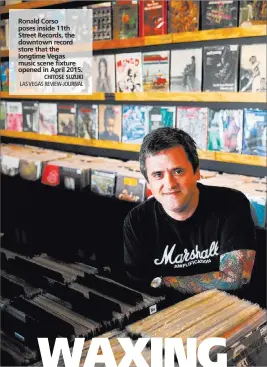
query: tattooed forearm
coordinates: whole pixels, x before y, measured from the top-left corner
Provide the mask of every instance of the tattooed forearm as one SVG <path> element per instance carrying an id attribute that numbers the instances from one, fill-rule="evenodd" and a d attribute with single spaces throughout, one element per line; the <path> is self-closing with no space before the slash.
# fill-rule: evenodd
<path id="1" fill-rule="evenodd" d="M 251 250 L 237 250 L 221 255 L 220 260 L 220 267 L 219 271 L 191 276 L 177 277 L 164 277 L 164 283 L 167 287 L 171 287 L 176 289 L 183 293 L 190 293 L 188 294 L 198 293 L 210 289 L 216 288 L 222 290 L 232 290 L 240 288 L 244 284 L 248 283 L 250 280 L 255 258 L 255 251 Z"/>

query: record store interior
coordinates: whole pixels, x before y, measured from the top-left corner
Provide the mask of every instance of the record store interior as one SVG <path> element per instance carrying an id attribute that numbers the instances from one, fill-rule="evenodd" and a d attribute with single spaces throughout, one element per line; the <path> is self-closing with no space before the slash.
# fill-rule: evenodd
<path id="1" fill-rule="evenodd" d="M 79 366 L 86 365 L 86 355 L 94 338 L 108 338 L 117 367 L 124 358 L 126 353 L 118 338 L 128 338 L 134 343 L 139 338 L 180 338 L 185 347 L 188 338 L 196 338 L 198 347 L 207 338 L 225 338 L 225 345 L 212 348 L 208 357 L 215 363 L 219 353 L 226 353 L 227 366 L 267 366 L 266 259 L 266 209 L 267 39 L 267 1 L 224 1 L 136 0 L 98 1 L 81 0 L 0 0 L 0 87 L 1 253 L 1 366 L 42 366 L 42 357 L 37 338 L 48 338 L 52 350 L 58 338 L 67 338 L 71 351 L 77 337 L 85 340 Z M 70 94 L 66 94 L 63 87 L 56 93 L 52 92 L 57 84 L 52 82 L 50 92 L 15 94 L 10 89 L 15 67 L 11 57 L 16 51 L 9 31 L 11 10 L 34 10 L 45 11 L 52 20 L 54 8 L 64 24 L 71 24 L 75 36 L 71 45 L 64 48 L 67 58 L 73 61 L 78 53 L 85 55 L 84 46 L 91 34 L 93 56 L 82 63 L 84 86 L 69 82 L 73 86 Z M 147 366 L 154 366 L 149 342 L 141 352 Z M 59 71 L 73 76 L 78 69 L 58 60 Z M 173 366 L 182 366 L 176 354 Z M 86 26 L 88 9 L 91 15 L 90 26 Z M 58 365 L 65 366 L 64 357 L 60 355 Z M 51 81 L 57 81 L 55 74 L 51 73 Z M 162 367 L 166 357 L 163 346 Z"/>

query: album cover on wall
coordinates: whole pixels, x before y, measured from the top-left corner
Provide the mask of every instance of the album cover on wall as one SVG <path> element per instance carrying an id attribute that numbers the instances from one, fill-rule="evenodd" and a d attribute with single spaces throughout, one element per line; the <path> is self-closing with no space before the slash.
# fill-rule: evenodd
<path id="1" fill-rule="evenodd" d="M 23 131 L 27 131 L 38 132 L 39 130 L 39 103 L 37 102 L 23 101 L 22 105 L 23 115 Z"/>
<path id="2" fill-rule="evenodd" d="M 6 129 L 6 102 L 4 101 L 0 101 L 0 129 Z"/>
<path id="3" fill-rule="evenodd" d="M 93 10 L 93 41 L 102 40 L 108 40 L 112 39 L 112 9 L 111 2 L 103 2 L 105 3 L 100 3 L 87 6 Z"/>
<path id="4" fill-rule="evenodd" d="M 137 144 L 141 144 L 145 135 L 148 133 L 148 129 L 146 117 L 146 106 L 128 105 L 122 105 L 122 141 L 125 143 Z"/>
<path id="5" fill-rule="evenodd" d="M 242 45 L 241 48 L 240 74 L 240 83 L 239 88 L 240 92 L 266 92 L 267 88 L 266 69 L 266 60 L 267 44 L 254 44 L 252 45 Z"/>
<path id="6" fill-rule="evenodd" d="M 263 0 L 259 1 L 250 1 L 242 0 L 241 2 L 240 0 L 239 19 L 239 25 L 242 26 L 248 26 L 261 24 L 265 24 L 267 19 L 267 1 Z"/>
<path id="7" fill-rule="evenodd" d="M 238 1 L 219 0 L 215 1 L 202 1 L 201 5 L 202 5 L 202 30 L 209 29 L 219 28 L 238 27 L 237 17 L 238 19 Z"/>
<path id="8" fill-rule="evenodd" d="M 208 149 L 211 150 L 228 152 L 235 153 L 241 153 L 242 148 L 243 128 L 243 110 L 239 109 L 209 109 L 209 117 L 208 140 Z"/>
<path id="9" fill-rule="evenodd" d="M 192 92 L 197 91 L 201 91 L 202 81 L 202 48 L 195 49 L 191 49 L 171 50 L 171 91 L 187 91 Z"/>
<path id="10" fill-rule="evenodd" d="M 224 110 L 216 109 L 209 109 L 209 125 L 208 142 L 208 146 L 209 150 L 219 150 L 224 152 L 237 153 L 241 153 L 242 148 L 243 128 L 243 110 L 239 109 L 222 109 Z"/>
<path id="11" fill-rule="evenodd" d="M 244 109 L 244 128 L 242 154 L 266 156 L 266 134 L 267 114 L 267 110 L 253 109 Z"/>
<path id="12" fill-rule="evenodd" d="M 122 119 L 122 107 L 119 105 L 99 105 L 99 139 L 102 140 L 106 140 L 119 142 L 121 141 Z"/>
<path id="13" fill-rule="evenodd" d="M 39 132 L 40 134 L 51 135 L 57 135 L 57 104 L 55 103 L 39 103 Z"/>
<path id="14" fill-rule="evenodd" d="M 178 128 L 186 132 L 193 138 L 196 143 L 198 149 L 203 150 L 207 150 L 207 142 L 208 120 L 208 108 L 204 107 L 177 107 L 177 128 Z"/>
<path id="15" fill-rule="evenodd" d="M 233 92 L 237 91 L 238 73 L 238 67 L 239 45 L 222 45 L 220 46 L 208 46 L 204 47 L 203 74 L 203 91 L 229 91 Z"/>
<path id="16" fill-rule="evenodd" d="M 23 131 L 23 123 L 22 106 L 22 102 L 8 102 L 10 101 L 6 102 L 6 120 L 7 130 L 18 131 Z"/>
<path id="17" fill-rule="evenodd" d="M 113 39 L 126 39 L 136 37 L 138 37 L 138 2 L 135 0 L 118 0 L 115 2 L 113 2 Z"/>
<path id="18" fill-rule="evenodd" d="M 1 62 L 1 90 L 4 91 L 9 91 L 9 62 L 7 61 L 3 62 Z"/>
<path id="19" fill-rule="evenodd" d="M 0 21 L 0 49 L 6 49 L 8 48 L 9 34 L 9 29 L 8 31 L 9 24 L 9 20 L 7 19 L 3 19 L 1 20 Z"/>
<path id="20" fill-rule="evenodd" d="M 84 103 L 77 104 L 77 123 L 78 137 L 89 139 L 97 139 L 98 137 L 98 105 L 93 105 L 86 102 L 82 102 Z"/>
<path id="21" fill-rule="evenodd" d="M 142 54 L 143 58 L 143 65 L 142 63 L 143 71 L 143 85 L 144 91 L 162 91 L 166 92 L 169 91 L 169 65 L 170 51 L 162 51 L 160 52 L 146 52 Z"/>
<path id="22" fill-rule="evenodd" d="M 146 36 L 159 35 L 167 33 L 167 2 L 163 0 L 156 1 L 154 0 L 139 0 L 139 37 Z"/>
<path id="23" fill-rule="evenodd" d="M 199 1 L 186 1 L 168 0 L 168 33 L 173 33 L 188 32 L 197 31 L 199 28 L 200 6 Z"/>
<path id="24" fill-rule="evenodd" d="M 100 56 L 93 56 L 93 92 L 115 93 L 115 55 L 102 55 Z"/>
<path id="25" fill-rule="evenodd" d="M 76 104 L 74 103 L 59 103 L 57 107 L 58 117 L 57 115 L 58 127 L 58 134 L 60 135 L 71 136 L 75 136 L 77 135 L 76 130 Z"/>
<path id="26" fill-rule="evenodd" d="M 165 107 L 157 106 L 147 106 L 147 118 L 149 126 L 149 132 L 156 129 L 160 127 L 174 127 L 175 125 L 176 113 L 176 109 L 175 107 L 171 107 L 163 106 Z"/>
<path id="27" fill-rule="evenodd" d="M 134 92 L 143 92 L 142 75 L 142 55 L 140 51 L 136 53 L 125 53 L 116 55 L 116 92 L 125 92 L 129 93 Z"/>
<path id="28" fill-rule="evenodd" d="M 208 116 L 209 114 L 208 129 L 208 150 L 215 151 L 221 151 L 222 149 L 222 142 L 223 136 L 222 125 L 220 122 L 220 110 L 217 110 L 209 109 Z"/>

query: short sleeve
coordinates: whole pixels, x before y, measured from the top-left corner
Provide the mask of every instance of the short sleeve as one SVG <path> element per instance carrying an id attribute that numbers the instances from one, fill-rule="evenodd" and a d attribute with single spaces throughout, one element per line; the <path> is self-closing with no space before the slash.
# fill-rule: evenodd
<path id="1" fill-rule="evenodd" d="M 220 255 L 229 252 L 237 250 L 256 250 L 256 241 L 255 228 L 251 213 L 249 201 L 243 193 L 239 192 L 236 197 L 231 204 L 231 206 L 227 213 L 222 227 L 221 238 Z"/>

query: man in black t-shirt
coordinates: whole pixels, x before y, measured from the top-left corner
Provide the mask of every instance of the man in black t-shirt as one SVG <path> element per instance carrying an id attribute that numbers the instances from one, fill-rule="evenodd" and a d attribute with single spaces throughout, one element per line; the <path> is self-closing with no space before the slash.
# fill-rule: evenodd
<path id="1" fill-rule="evenodd" d="M 188 134 L 181 130 L 173 128 L 160 128 L 153 131 L 144 138 L 140 152 L 140 165 L 141 171 L 147 181 L 148 188 L 152 191 L 153 196 L 133 209 L 126 217 L 124 225 L 124 260 L 125 268 L 130 279 L 137 285 L 147 287 L 157 285 L 162 285 L 176 289 L 185 294 L 192 294 L 214 288 L 229 291 L 238 289 L 250 281 L 255 257 L 255 237 L 254 226 L 251 214 L 249 201 L 244 194 L 236 190 L 227 188 L 206 186 L 197 182 L 200 178 L 199 163 L 195 142 Z"/>

